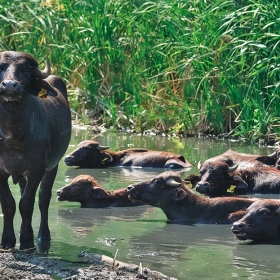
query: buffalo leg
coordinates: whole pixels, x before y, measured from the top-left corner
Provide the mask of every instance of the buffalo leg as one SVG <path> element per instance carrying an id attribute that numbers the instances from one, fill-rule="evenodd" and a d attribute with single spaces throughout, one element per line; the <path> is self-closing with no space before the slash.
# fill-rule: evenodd
<path id="1" fill-rule="evenodd" d="M 25 178 L 21 178 L 19 182 L 21 197 L 23 193 L 26 186 L 26 179 Z"/>
<path id="2" fill-rule="evenodd" d="M 39 230 L 38 235 L 38 240 L 41 241 L 46 240 L 50 240 L 50 232 L 48 224 L 48 211 L 52 193 L 53 182 L 54 183 L 58 168 L 58 165 L 51 170 L 46 172 L 41 183 L 39 194 L 39 206 L 41 214 L 41 221 Z"/>
<path id="3" fill-rule="evenodd" d="M 34 207 L 35 198 L 36 192 L 42 177 L 44 173 L 44 170 L 40 171 L 33 171 L 33 174 L 29 174 L 27 177 L 27 184 L 22 194 L 19 204 L 19 208 L 22 219 L 20 238 L 20 249 L 22 250 L 27 249 L 31 249 L 35 248 L 34 241 L 33 231 L 32 226 L 32 218 Z"/>
<path id="4" fill-rule="evenodd" d="M 7 180 L 7 178 L 0 178 L 0 192 L 1 204 L 4 222 L 3 226 L 3 230 L 1 244 L 2 248 L 5 249 L 14 248 L 16 243 L 15 233 L 14 232 L 13 221 L 16 209 L 16 206 L 15 201 L 11 193 Z"/>

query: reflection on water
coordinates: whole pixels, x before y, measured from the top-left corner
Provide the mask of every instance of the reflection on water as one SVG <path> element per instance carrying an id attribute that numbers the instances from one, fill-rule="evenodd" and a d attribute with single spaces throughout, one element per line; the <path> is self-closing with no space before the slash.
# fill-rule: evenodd
<path id="1" fill-rule="evenodd" d="M 161 210 L 148 206 L 96 209 L 87 209 L 81 208 L 79 203 L 56 200 L 56 190 L 67 184 L 76 176 L 82 174 L 88 174 L 94 177 L 104 189 L 111 190 L 126 187 L 132 183 L 150 179 L 157 175 L 165 170 L 151 168 L 145 169 L 116 168 L 98 169 L 83 169 L 68 167 L 61 161 L 58 174 L 55 183 L 50 209 L 50 226 L 52 239 L 50 253 L 71 260 L 77 260 L 78 253 L 85 250 L 95 253 L 105 254 L 113 257 L 118 248 L 118 260 L 137 264 L 141 262 L 143 266 L 148 266 L 152 269 L 161 271 L 166 274 L 181 279 L 229 279 L 241 277 L 251 279 L 275 279 L 280 277 L 280 262 L 279 245 L 253 244 L 237 240 L 230 230 L 230 225 L 190 225 L 167 223 L 166 218 Z M 196 165 L 199 160 L 203 161 L 210 157 L 223 153 L 230 148 L 240 152 L 246 152 L 256 154 L 270 154 L 273 149 L 220 140 L 191 138 L 187 139 L 168 137 L 118 134 L 89 135 L 84 131 L 73 131 L 71 142 L 67 153 L 73 151 L 78 143 L 86 139 L 94 139 L 102 145 L 109 145 L 111 150 L 117 150 L 137 147 L 174 152 L 183 155 L 195 165 L 190 171 L 186 170 L 181 172 L 182 179 L 188 173 L 198 173 Z M 38 230 L 40 216 L 37 203 L 34 210 L 33 224 L 35 235 Z M 12 186 L 12 191 L 17 202 L 20 196 L 18 186 Z M 15 221 L 15 230 L 19 233 L 20 223 L 20 218 L 17 210 Z M 0 215 L 0 228 L 2 229 L 3 219 Z"/>

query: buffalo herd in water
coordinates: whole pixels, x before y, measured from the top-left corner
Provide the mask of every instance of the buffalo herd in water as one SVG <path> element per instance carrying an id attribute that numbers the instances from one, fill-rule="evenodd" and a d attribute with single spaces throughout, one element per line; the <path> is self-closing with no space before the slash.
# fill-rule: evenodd
<path id="1" fill-rule="evenodd" d="M 65 157 L 64 161 L 67 165 L 88 168 L 102 168 L 115 166 L 126 167 L 153 167 L 167 170 L 151 180 L 131 185 L 126 188 L 110 192 L 105 190 L 89 175 L 79 175 L 69 185 L 57 190 L 58 200 L 76 201 L 81 203 L 81 207 L 101 207 L 132 206 L 147 204 L 161 208 L 169 220 L 188 223 L 233 223 L 232 230 L 238 239 L 267 240 L 280 241 L 280 212 L 278 200 L 237 197 L 246 194 L 280 194 L 280 149 L 267 156 L 242 154 L 229 150 L 223 154 L 199 164 L 200 175 L 192 174 L 183 180 L 178 173 L 169 170 L 190 168 L 194 165 L 181 155 L 168 152 L 143 149 L 130 149 L 114 152 L 94 141 L 88 140 L 80 143 L 75 151 Z M 13 224 L 16 207 L 16 203 L 9 186 L 8 178 L 11 177 L 13 183 L 20 186 L 21 197 L 19 203 L 19 211 L 21 215 L 20 238 L 20 250 L 35 249 L 32 225 L 32 218 L 36 193 L 39 187 L 39 208 L 42 215 L 38 235 L 38 242 L 49 247 L 51 238 L 48 222 L 48 212 L 53 184 L 57 173 L 59 162 L 65 153 L 69 144 L 71 135 L 71 115 L 67 97 L 66 85 L 60 77 L 50 74 L 51 68 L 50 63 L 47 59 L 44 71 L 39 69 L 37 60 L 29 54 L 13 51 L 0 52 L 0 200 L 3 216 L 3 229 L 1 241 L 1 250 L 8 250 L 16 246 L 16 237 Z M 234 186 L 233 192 L 229 194 L 228 189 Z M 197 189 L 195 193 L 189 187 Z M 201 196 L 196 192 L 206 195 Z"/>
<path id="2" fill-rule="evenodd" d="M 128 167 L 148 167 L 163 168 L 167 170 L 150 180 L 130 185 L 126 188 L 110 191 L 103 189 L 94 178 L 88 175 L 79 175 L 69 184 L 57 190 L 58 201 L 66 201 L 79 202 L 81 206 L 90 208 L 113 207 L 136 206 L 146 204 L 162 209 L 169 221 L 184 223 L 195 223 L 218 224 L 232 223 L 232 231 L 239 240 L 269 241 L 274 242 L 280 241 L 280 200 L 274 199 L 265 199 L 254 197 L 248 198 L 243 195 L 262 194 L 280 194 L 280 149 L 269 155 L 255 155 L 235 152 L 231 150 L 198 164 L 199 174 L 191 174 L 182 180 L 179 173 L 172 170 L 188 168 L 194 166 L 181 155 L 168 152 L 150 150 L 139 148 L 134 148 L 116 152 L 108 150 L 109 147 L 101 146 L 97 141 L 87 140 L 78 144 L 77 148 L 63 159 L 66 165 L 90 168 L 104 168 L 109 166 Z"/>

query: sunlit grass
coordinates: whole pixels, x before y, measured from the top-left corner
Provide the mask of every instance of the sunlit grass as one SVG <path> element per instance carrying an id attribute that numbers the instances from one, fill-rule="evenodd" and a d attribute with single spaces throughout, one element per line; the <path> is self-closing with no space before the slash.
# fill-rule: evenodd
<path id="1" fill-rule="evenodd" d="M 142 132 L 148 129 L 181 133 L 229 133 L 254 141 L 264 137 L 276 139 L 279 134 L 279 114 L 280 22 L 280 7 L 277 1 L 182 1 L 178 0 L 154 1 L 101 0 L 91 1 L 72 1 L 60 0 L 26 1 L 9 0 L 0 4 L 0 48 L 4 50 L 19 50 L 33 54 L 42 66 L 46 57 L 51 60 L 53 71 L 63 77 L 67 82 L 72 109 L 85 118 L 89 109 L 97 118 L 101 116 L 107 127 L 134 126 L 137 131 Z"/>

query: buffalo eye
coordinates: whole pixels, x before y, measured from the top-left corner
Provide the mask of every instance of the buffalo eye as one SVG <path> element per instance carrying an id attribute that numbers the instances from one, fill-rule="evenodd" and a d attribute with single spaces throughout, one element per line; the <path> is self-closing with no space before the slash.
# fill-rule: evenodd
<path id="1" fill-rule="evenodd" d="M 271 214 L 271 211 L 267 209 L 262 209 L 258 212 L 264 217 L 266 217 Z"/>
<path id="2" fill-rule="evenodd" d="M 21 69 L 21 71 L 25 73 L 29 73 L 30 72 L 30 68 L 25 66 L 24 65 Z"/>
<path id="3" fill-rule="evenodd" d="M 150 187 L 151 189 L 155 187 L 158 183 L 159 180 L 157 179 L 155 179 L 151 182 Z"/>

